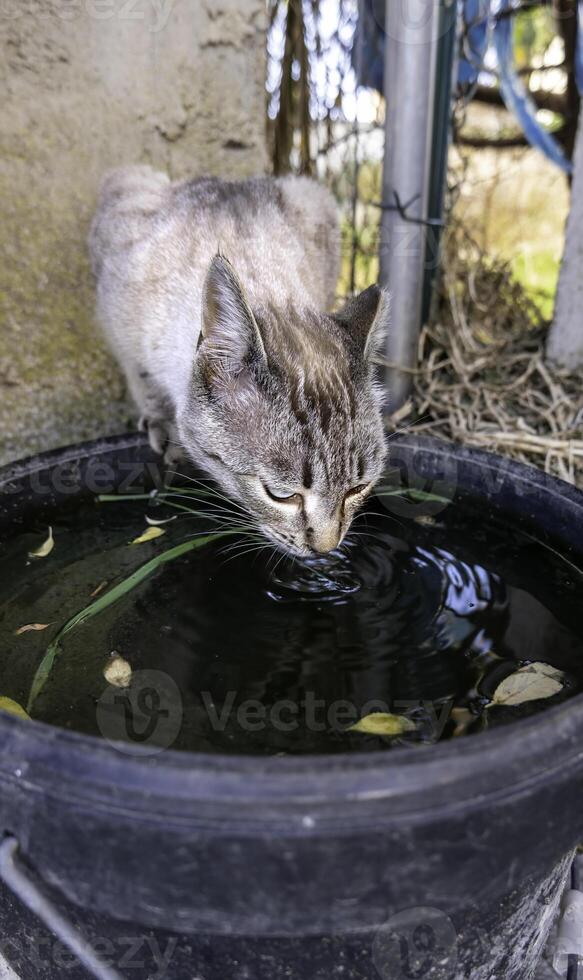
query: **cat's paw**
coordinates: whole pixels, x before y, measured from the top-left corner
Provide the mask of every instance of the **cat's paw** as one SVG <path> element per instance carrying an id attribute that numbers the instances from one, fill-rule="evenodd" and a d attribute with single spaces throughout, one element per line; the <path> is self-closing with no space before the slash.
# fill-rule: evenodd
<path id="1" fill-rule="evenodd" d="M 164 453 L 164 463 L 170 468 L 174 468 L 185 461 L 187 457 L 180 446 L 169 442 Z"/>
<path id="2" fill-rule="evenodd" d="M 164 456 L 165 462 L 174 461 L 181 458 L 182 451 L 177 442 L 177 437 L 176 428 L 174 424 L 171 420 L 159 418 L 153 418 L 143 415 L 140 419 L 138 425 L 140 431 L 147 432 L 150 446 L 155 453 Z"/>

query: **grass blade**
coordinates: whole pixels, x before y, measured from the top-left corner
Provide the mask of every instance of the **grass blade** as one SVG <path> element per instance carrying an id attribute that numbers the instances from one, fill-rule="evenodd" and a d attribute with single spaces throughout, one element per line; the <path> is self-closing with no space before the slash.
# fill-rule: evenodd
<path id="1" fill-rule="evenodd" d="M 448 504 L 452 504 L 452 499 L 420 489 L 411 487 L 398 489 L 388 489 L 381 486 L 376 488 L 373 492 L 379 497 L 386 497 L 391 496 L 403 498 L 405 500 L 409 499 L 415 502 L 432 502 Z"/>
<path id="2" fill-rule="evenodd" d="M 107 502 L 114 502 L 118 503 L 127 501 L 144 500 L 148 500 L 154 502 L 170 496 L 189 496 L 213 499 L 219 495 L 211 491 L 180 487 L 175 489 L 167 489 L 141 493 L 101 494 L 96 497 L 97 501 L 102 503 Z"/>
<path id="3" fill-rule="evenodd" d="M 140 567 L 124 580 L 105 593 L 101 594 L 96 600 L 70 618 L 58 632 L 49 645 L 34 675 L 27 704 L 27 712 L 30 713 L 34 703 L 48 680 L 63 638 L 74 628 L 84 623 L 121 599 L 160 567 L 182 556 L 188 552 L 227 535 L 240 533 L 237 531 L 222 531 L 191 539 L 162 552 Z"/>

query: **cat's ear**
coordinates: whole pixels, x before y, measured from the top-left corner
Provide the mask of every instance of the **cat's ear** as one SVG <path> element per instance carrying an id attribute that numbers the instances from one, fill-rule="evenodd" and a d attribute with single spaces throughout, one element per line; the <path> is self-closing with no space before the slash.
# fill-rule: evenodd
<path id="1" fill-rule="evenodd" d="M 217 254 L 213 259 L 207 274 L 203 290 L 201 339 L 205 341 L 205 352 L 210 362 L 215 361 L 222 373 L 237 374 L 253 360 L 265 360 L 265 350 L 257 323 L 247 300 L 241 283 L 233 267 L 224 256 Z"/>
<path id="2" fill-rule="evenodd" d="M 369 360 L 382 350 L 389 323 L 389 295 L 387 291 L 376 285 L 372 285 L 358 295 L 348 300 L 342 310 L 333 315 L 334 320 L 346 330 L 362 354 L 365 360 Z"/>

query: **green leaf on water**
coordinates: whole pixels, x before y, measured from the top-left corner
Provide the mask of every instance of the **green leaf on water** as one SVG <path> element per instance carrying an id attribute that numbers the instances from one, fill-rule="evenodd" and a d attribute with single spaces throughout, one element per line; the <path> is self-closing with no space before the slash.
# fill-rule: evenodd
<path id="1" fill-rule="evenodd" d="M 129 501 L 144 500 L 152 502 L 158 501 L 168 507 L 196 516 L 212 518 L 214 515 L 177 502 L 172 498 L 178 497 L 179 499 L 184 496 L 183 492 L 167 491 L 161 491 L 153 495 L 148 493 L 128 494 L 104 494 L 97 497 L 98 501 L 104 503 L 117 503 Z M 159 523 L 165 523 L 161 521 L 156 522 L 155 519 L 146 517 L 146 521 L 152 525 Z M 205 497 L 217 496 L 207 492 L 201 492 L 200 496 Z M 193 491 L 187 491 L 188 495 L 193 495 Z M 189 499 L 188 496 L 183 499 Z"/>
<path id="2" fill-rule="evenodd" d="M 378 497 L 389 496 L 400 497 L 404 499 L 409 499 L 415 502 L 432 502 L 446 504 L 452 504 L 451 498 L 412 487 L 408 488 L 388 488 L 378 487 L 375 492 Z"/>
<path id="3" fill-rule="evenodd" d="M 387 736 L 397 736 L 409 732 L 414 731 L 416 727 L 412 720 L 402 715 L 380 712 L 374 712 L 362 718 L 346 730 L 350 732 L 357 732 L 376 735 Z"/>
<path id="4" fill-rule="evenodd" d="M 101 503 L 117 503 L 129 501 L 144 500 L 148 500 L 153 502 L 160 501 L 165 501 L 169 497 L 185 497 L 216 498 L 220 496 L 217 493 L 209 490 L 200 490 L 189 488 L 180 487 L 175 489 L 167 488 L 160 490 L 155 490 L 150 492 L 119 494 L 101 494 L 96 497 L 97 501 Z"/>
<path id="5" fill-rule="evenodd" d="M 163 565 L 180 557 L 192 550 L 198 549 L 210 542 L 225 536 L 240 533 L 234 530 L 212 533 L 196 538 L 192 538 L 157 555 L 107 592 L 102 594 L 93 602 L 70 618 L 58 632 L 47 649 L 34 675 L 27 704 L 27 711 L 30 713 L 37 698 L 48 680 L 63 638 L 73 629 L 81 625 L 116 602 L 132 590 L 154 572 Z"/>
<path id="6" fill-rule="evenodd" d="M 8 697 L 0 696 L 0 710 L 11 714 L 23 719 L 30 720 L 30 716 L 19 703 Z"/>
<path id="7" fill-rule="evenodd" d="M 495 690 L 492 700 L 488 707 L 495 705 L 506 706 L 517 706 L 530 701 L 550 698 L 562 691 L 564 686 L 564 673 L 548 664 L 541 662 L 534 662 L 520 668 L 514 673 L 504 679 Z"/>

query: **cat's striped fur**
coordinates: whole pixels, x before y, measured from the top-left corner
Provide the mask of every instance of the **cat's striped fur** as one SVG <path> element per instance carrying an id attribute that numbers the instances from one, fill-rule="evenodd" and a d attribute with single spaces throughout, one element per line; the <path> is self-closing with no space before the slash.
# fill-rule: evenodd
<path id="1" fill-rule="evenodd" d="M 374 386 L 371 358 L 388 318 L 387 295 L 372 286 L 335 314 L 322 312 L 332 306 L 338 270 L 339 248 L 336 208 L 328 191 L 306 178 L 263 178 L 242 182 L 202 179 L 172 184 L 166 176 L 144 166 L 113 171 L 104 181 L 90 236 L 91 257 L 97 279 L 98 315 L 112 349 L 120 361 L 155 448 L 162 452 L 166 440 L 178 445 L 249 511 L 253 524 L 283 549 L 296 555 L 327 552 L 339 544 L 365 494 L 380 474 L 385 451 L 378 393 Z"/>

